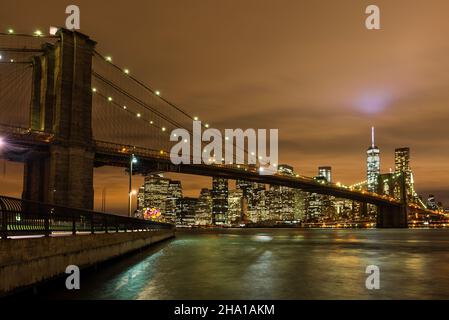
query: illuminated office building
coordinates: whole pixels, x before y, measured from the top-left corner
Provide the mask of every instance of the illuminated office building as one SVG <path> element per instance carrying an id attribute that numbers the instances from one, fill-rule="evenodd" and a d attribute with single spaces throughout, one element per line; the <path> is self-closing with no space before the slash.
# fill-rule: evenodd
<path id="1" fill-rule="evenodd" d="M 228 224 L 228 179 L 218 178 L 214 177 L 212 184 L 212 214 L 213 224 L 219 225 Z"/>
<path id="2" fill-rule="evenodd" d="M 195 212 L 196 213 L 195 218 L 195 225 L 202 226 L 207 226 L 212 225 L 212 197 L 211 192 L 208 188 L 203 188 L 200 193 L 200 195 L 197 202 Z"/>
<path id="3" fill-rule="evenodd" d="M 195 225 L 195 210 L 197 203 L 198 199 L 194 198 L 184 197 L 185 198 L 178 199 L 179 207 L 180 209 L 176 218 L 176 223 L 177 227 L 190 227 Z"/>
<path id="4" fill-rule="evenodd" d="M 170 183 L 170 179 L 165 178 L 160 175 L 153 175 L 149 176 L 146 176 L 144 180 L 144 208 L 157 209 L 162 213 L 163 218 L 165 218 L 166 208 L 166 202 L 168 195 L 168 188 Z"/>
<path id="5" fill-rule="evenodd" d="M 169 181 L 167 196 L 166 201 L 166 205 L 164 217 L 167 222 L 175 223 L 176 219 L 179 214 L 181 209 L 179 200 L 183 198 L 181 182 L 179 181 Z"/>
<path id="6" fill-rule="evenodd" d="M 237 225 L 244 221 L 243 213 L 248 209 L 244 207 L 249 205 L 246 199 L 244 199 L 242 190 L 238 189 L 239 190 L 233 190 L 229 191 L 228 198 L 228 222 L 233 225 Z"/>
<path id="7" fill-rule="evenodd" d="M 318 176 L 326 179 L 327 183 L 331 183 L 332 181 L 332 168 L 329 166 L 320 166 L 318 170 Z"/>
<path id="8" fill-rule="evenodd" d="M 377 192 L 378 182 L 378 177 L 380 173 L 380 149 L 375 145 L 374 132 L 374 127 L 372 127 L 371 141 L 371 145 L 367 151 L 367 187 L 368 191 L 373 192 Z"/>
<path id="9" fill-rule="evenodd" d="M 427 201 L 426 205 L 427 209 L 431 210 L 435 210 L 435 211 L 439 210 L 439 208 L 436 199 L 435 201 L 435 196 L 432 194 L 431 193 L 427 199 Z"/>
<path id="10" fill-rule="evenodd" d="M 161 212 L 163 220 L 170 223 L 175 223 L 180 210 L 179 201 L 182 197 L 182 187 L 180 181 L 175 181 L 165 178 L 161 175 L 151 175 L 144 178 L 144 185 L 140 188 L 137 196 L 138 200 L 138 210 L 137 217 L 143 217 L 143 213 L 147 210 L 155 209 Z"/>
<path id="11" fill-rule="evenodd" d="M 294 169 L 293 167 L 288 165 L 283 164 L 278 166 L 278 173 L 290 176 L 294 176 Z"/>
<path id="12" fill-rule="evenodd" d="M 139 218 L 143 218 L 143 214 L 145 206 L 145 200 L 144 202 L 145 194 L 145 190 L 144 186 L 141 186 L 137 194 L 137 209 L 135 213 L 135 217 Z"/>
<path id="13" fill-rule="evenodd" d="M 412 171 L 410 165 L 410 148 L 406 147 L 407 148 L 399 148 L 395 150 L 395 174 L 403 173 L 405 176 L 406 188 L 407 194 L 410 198 L 414 196 L 414 187 L 413 176 Z"/>

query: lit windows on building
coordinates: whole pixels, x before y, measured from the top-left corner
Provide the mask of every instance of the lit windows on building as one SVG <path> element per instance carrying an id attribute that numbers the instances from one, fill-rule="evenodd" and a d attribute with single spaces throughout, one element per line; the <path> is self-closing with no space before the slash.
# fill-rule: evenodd
<path id="1" fill-rule="evenodd" d="M 405 174 L 405 178 L 406 188 L 407 194 L 409 197 L 414 196 L 414 187 L 413 176 L 412 171 L 410 165 L 410 148 L 406 147 L 404 148 L 397 148 L 395 151 L 395 173 L 398 174 L 402 173 Z"/>
<path id="2" fill-rule="evenodd" d="M 331 183 L 332 181 L 332 168 L 329 166 L 320 166 L 318 170 L 318 176 L 326 179 L 327 183 Z"/>
<path id="3" fill-rule="evenodd" d="M 195 219 L 195 225 L 200 226 L 207 226 L 212 225 L 212 197 L 211 192 L 208 188 L 203 188 L 200 193 L 200 195 L 197 202 L 195 212 L 196 212 Z"/>
<path id="4" fill-rule="evenodd" d="M 243 190 L 237 189 L 239 190 L 233 190 L 229 191 L 228 200 L 228 220 L 229 224 L 233 225 L 237 225 L 241 223 L 245 220 L 244 212 L 247 212 L 248 201 L 243 196 Z"/>
<path id="5" fill-rule="evenodd" d="M 176 226 L 179 227 L 191 227 L 195 225 L 196 217 L 195 219 L 196 215 L 195 210 L 197 205 L 198 199 L 195 198 L 185 197 L 178 200 L 180 210 L 176 218 Z"/>
<path id="6" fill-rule="evenodd" d="M 219 225 L 223 225 L 228 223 L 228 179 L 218 178 L 214 177 L 212 184 L 212 212 L 213 224 Z"/>
<path id="7" fill-rule="evenodd" d="M 288 165 L 283 164 L 278 166 L 278 173 L 289 176 L 293 176 L 295 175 L 293 167 Z"/>
<path id="8" fill-rule="evenodd" d="M 179 200 L 183 198 L 181 182 L 179 181 L 169 181 L 168 189 L 166 201 L 166 205 L 164 217 L 166 222 L 176 223 L 176 219 L 179 214 L 181 210 Z"/>
<path id="9" fill-rule="evenodd" d="M 165 178 L 161 175 L 151 175 L 144 178 L 144 185 L 140 188 L 137 196 L 138 200 L 138 216 L 143 218 L 143 213 L 147 210 L 156 210 L 160 212 L 162 220 L 171 223 L 176 223 L 176 217 L 180 210 L 178 200 L 182 198 L 182 187 L 180 181 L 175 181 Z"/>
<path id="10" fill-rule="evenodd" d="M 368 191 L 373 192 L 377 192 L 378 186 L 378 179 L 380 172 L 380 149 L 375 145 L 374 134 L 374 127 L 372 127 L 372 138 L 371 145 L 367 151 L 367 187 Z"/>

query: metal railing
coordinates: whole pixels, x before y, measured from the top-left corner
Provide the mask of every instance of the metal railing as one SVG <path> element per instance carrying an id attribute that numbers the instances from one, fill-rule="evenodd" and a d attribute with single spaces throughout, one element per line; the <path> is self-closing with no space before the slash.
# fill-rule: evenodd
<path id="1" fill-rule="evenodd" d="M 98 233 L 120 232 L 135 231 L 153 231 L 173 229 L 173 225 L 169 224 L 109 214 L 86 210 L 66 207 L 0 196 L 0 234 L 2 239 L 6 239 L 13 236 L 20 236 L 43 235 L 48 236 L 59 233 L 76 235 L 78 233 L 89 233 L 93 234 Z"/>

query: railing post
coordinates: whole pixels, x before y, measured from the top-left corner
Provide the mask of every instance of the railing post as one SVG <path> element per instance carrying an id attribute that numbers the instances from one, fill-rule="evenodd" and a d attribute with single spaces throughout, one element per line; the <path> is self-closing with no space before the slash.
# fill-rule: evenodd
<path id="1" fill-rule="evenodd" d="M 1 238 L 3 239 L 7 239 L 8 235 L 8 231 L 7 226 L 8 226 L 7 221 L 7 214 L 6 210 L 2 210 L 2 229 Z"/>
<path id="2" fill-rule="evenodd" d="M 50 211 L 46 210 L 44 210 L 45 214 L 44 215 L 44 229 L 45 237 L 49 237 L 50 235 L 50 214 L 51 208 Z M 40 208 L 39 208 L 38 213 L 40 210 Z M 40 207 L 40 204 L 39 206 Z"/>
<path id="3" fill-rule="evenodd" d="M 92 212 L 90 216 L 91 216 L 90 222 L 91 224 L 91 234 L 95 234 L 94 218 L 94 214 Z"/>
<path id="4" fill-rule="evenodd" d="M 75 214 L 72 214 L 72 235 L 76 235 L 77 231 L 76 233 L 76 218 Z"/>
<path id="5" fill-rule="evenodd" d="M 108 227 L 107 218 L 108 217 L 104 216 L 104 227 L 105 233 L 108 233 Z"/>

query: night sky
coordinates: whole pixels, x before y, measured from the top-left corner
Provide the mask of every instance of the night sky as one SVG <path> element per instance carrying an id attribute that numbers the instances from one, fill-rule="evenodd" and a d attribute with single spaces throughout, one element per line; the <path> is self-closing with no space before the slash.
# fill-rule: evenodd
<path id="1" fill-rule="evenodd" d="M 370 126 L 376 126 L 376 144 L 381 148 L 381 170 L 386 173 L 393 165 L 394 148 L 407 146 L 411 148 L 412 163 L 417 191 L 425 196 L 432 192 L 449 205 L 449 40 L 449 0 L 416 1 L 412 0 L 374 1 L 231 0 L 223 1 L 191 0 L 129 1 L 44 1 L 15 0 L 0 2 L 0 31 L 12 27 L 18 32 L 29 33 L 38 28 L 47 32 L 49 25 L 65 25 L 65 7 L 75 3 L 81 8 L 81 31 L 98 42 L 97 50 L 113 57 L 116 64 L 129 67 L 134 76 L 150 84 L 190 113 L 201 117 L 217 128 L 278 128 L 280 137 L 280 163 L 292 164 L 299 174 L 315 176 L 319 165 L 333 166 L 334 180 L 349 184 L 364 180 L 366 175 L 366 150 L 370 143 Z M 122 169 L 104 168 L 96 170 L 95 181 L 96 201 L 99 208 L 102 187 L 107 186 L 107 204 L 110 211 L 125 212 L 127 204 L 127 177 Z M 0 173 L 0 194 L 21 195 L 21 165 L 8 163 Z M 377 4 L 381 10 L 381 31 L 366 30 L 364 9 L 370 4 Z M 210 179 L 182 176 L 186 196 L 198 196 L 200 187 L 210 187 Z M 135 178 L 136 187 L 142 181 Z"/>

